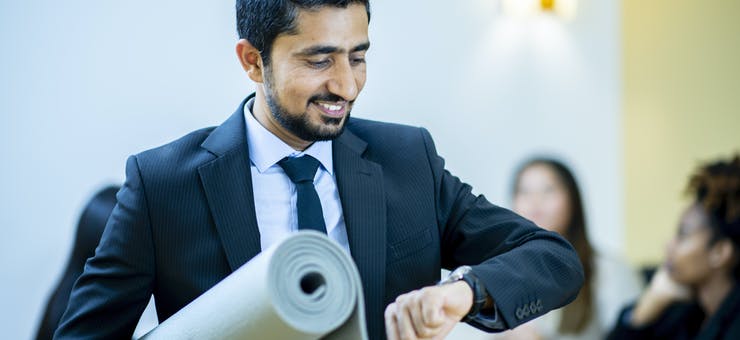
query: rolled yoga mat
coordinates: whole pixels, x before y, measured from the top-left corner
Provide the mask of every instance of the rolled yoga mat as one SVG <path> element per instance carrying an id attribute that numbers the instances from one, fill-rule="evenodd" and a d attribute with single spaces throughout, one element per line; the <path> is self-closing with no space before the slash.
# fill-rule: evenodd
<path id="1" fill-rule="evenodd" d="M 349 339 L 367 339 L 361 281 L 355 265 L 347 253 L 325 235 L 314 231 L 300 231 L 262 252 L 151 331 L 142 338 L 147 340 L 170 339 L 328 339 L 332 340 Z"/>

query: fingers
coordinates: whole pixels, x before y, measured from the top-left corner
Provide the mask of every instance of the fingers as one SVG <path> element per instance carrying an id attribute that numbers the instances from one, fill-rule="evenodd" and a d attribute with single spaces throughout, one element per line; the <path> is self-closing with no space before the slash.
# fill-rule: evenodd
<path id="1" fill-rule="evenodd" d="M 422 337 L 414 326 L 413 317 L 414 319 L 413 312 L 414 306 L 409 303 L 410 296 L 402 296 L 396 300 L 397 308 L 396 318 L 399 335 L 401 340 L 410 340 Z"/>
<path id="2" fill-rule="evenodd" d="M 439 332 L 434 336 L 429 339 L 434 340 L 444 340 L 457 324 L 459 322 L 448 322 L 450 323 L 446 323 L 441 326 Z"/>
<path id="3" fill-rule="evenodd" d="M 400 338 L 399 332 L 396 319 L 396 315 L 397 307 L 395 303 L 393 303 L 386 307 L 384 318 L 385 316 L 385 323 L 387 339 L 390 340 L 399 340 Z"/>
<path id="4" fill-rule="evenodd" d="M 409 295 L 405 294 L 397 298 L 395 302 L 391 304 L 386 308 L 385 315 L 386 333 L 389 340 L 403 340 L 420 339 L 415 328 L 412 313 L 409 309 L 411 307 L 409 303 Z"/>
<path id="5" fill-rule="evenodd" d="M 399 296 L 394 303 L 390 304 L 386 309 L 385 314 L 386 332 L 389 339 L 429 339 L 434 338 L 440 335 L 444 336 L 459 320 L 453 320 L 445 317 L 443 302 L 444 300 L 440 292 L 434 287 L 428 287 L 421 290 L 415 291 Z"/>
<path id="6" fill-rule="evenodd" d="M 421 290 L 420 299 L 421 301 L 426 302 L 421 304 L 421 310 L 420 314 L 424 324 L 428 327 L 435 328 L 442 326 L 445 320 L 443 300 L 439 295 L 433 293 L 430 287 L 426 287 Z"/>
<path id="7" fill-rule="evenodd" d="M 413 300 L 408 305 L 407 310 L 407 314 L 410 318 L 416 335 L 420 338 L 428 338 L 437 333 L 436 327 L 427 323 L 425 319 L 423 311 L 426 305 L 428 305 L 427 301 L 423 301 L 422 294 L 416 294 L 408 299 Z"/>
<path id="8" fill-rule="evenodd" d="M 649 286 L 649 290 L 652 294 L 673 300 L 686 300 L 691 298 L 691 291 L 688 287 L 677 282 L 671 277 L 666 267 L 662 266 L 655 274 Z"/>

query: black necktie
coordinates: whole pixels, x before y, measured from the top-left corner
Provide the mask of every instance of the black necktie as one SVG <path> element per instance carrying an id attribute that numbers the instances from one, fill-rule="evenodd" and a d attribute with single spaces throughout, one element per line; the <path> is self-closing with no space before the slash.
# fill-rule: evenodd
<path id="1" fill-rule="evenodd" d="M 298 224 L 299 230 L 307 229 L 320 231 L 326 234 L 326 229 L 320 200 L 313 184 L 314 177 L 319 165 L 319 161 L 311 156 L 305 155 L 301 157 L 293 158 L 287 157 L 278 162 L 292 182 L 297 186 L 297 202 Z"/>

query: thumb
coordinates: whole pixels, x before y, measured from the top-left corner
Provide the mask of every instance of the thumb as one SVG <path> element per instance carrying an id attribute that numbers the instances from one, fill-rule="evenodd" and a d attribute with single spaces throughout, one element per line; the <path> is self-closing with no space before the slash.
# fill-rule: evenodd
<path id="1" fill-rule="evenodd" d="M 444 308 L 447 313 L 456 318 L 460 319 L 468 313 L 472 307 L 473 301 L 473 292 L 470 286 L 465 281 L 460 281 L 447 285 L 447 291 L 444 297 L 445 302 L 444 304 Z"/>

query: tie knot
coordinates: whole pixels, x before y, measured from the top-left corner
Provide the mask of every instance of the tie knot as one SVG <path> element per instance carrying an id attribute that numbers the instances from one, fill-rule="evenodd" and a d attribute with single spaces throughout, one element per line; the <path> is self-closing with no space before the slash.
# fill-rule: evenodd
<path id="1" fill-rule="evenodd" d="M 283 168 L 283 169 L 292 182 L 297 183 L 305 182 L 307 181 L 313 183 L 314 177 L 319 165 L 319 161 L 311 156 L 307 155 L 294 158 L 286 157 L 277 163 Z"/>

